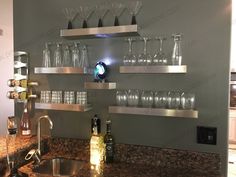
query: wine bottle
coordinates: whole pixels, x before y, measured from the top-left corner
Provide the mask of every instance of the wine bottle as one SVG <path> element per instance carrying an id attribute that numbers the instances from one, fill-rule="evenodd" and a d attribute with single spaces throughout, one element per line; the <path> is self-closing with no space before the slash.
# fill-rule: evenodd
<path id="1" fill-rule="evenodd" d="M 107 127 L 106 133 L 104 137 L 105 151 L 104 161 L 107 163 L 112 163 L 114 158 L 114 140 L 112 135 L 111 134 L 111 120 L 108 120 L 106 121 Z"/>
<path id="2" fill-rule="evenodd" d="M 21 136 L 27 138 L 31 137 L 31 122 L 27 109 L 27 105 L 26 107 L 25 105 L 24 110 L 21 120 L 20 125 L 20 130 Z"/>
<path id="3" fill-rule="evenodd" d="M 8 92 L 7 93 L 7 97 L 10 99 L 17 99 L 22 100 L 22 101 L 27 99 L 30 98 L 37 98 L 37 95 L 29 94 L 25 91 L 19 92 L 14 91 L 10 91 Z"/>
<path id="4" fill-rule="evenodd" d="M 8 86 L 11 87 L 20 87 L 27 88 L 27 86 L 38 86 L 38 82 L 30 82 L 26 79 L 18 80 L 13 79 L 9 79 L 7 83 Z"/>

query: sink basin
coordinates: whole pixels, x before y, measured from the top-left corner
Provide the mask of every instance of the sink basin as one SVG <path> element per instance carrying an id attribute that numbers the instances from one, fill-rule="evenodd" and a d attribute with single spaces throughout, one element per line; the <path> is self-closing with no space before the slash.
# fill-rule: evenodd
<path id="1" fill-rule="evenodd" d="M 62 158 L 56 158 L 52 159 L 46 160 L 41 161 L 40 165 L 33 168 L 33 172 L 36 173 L 43 175 L 57 176 L 64 177 L 68 177 L 79 174 L 79 170 L 82 168 L 83 162 L 75 160 L 66 159 Z"/>

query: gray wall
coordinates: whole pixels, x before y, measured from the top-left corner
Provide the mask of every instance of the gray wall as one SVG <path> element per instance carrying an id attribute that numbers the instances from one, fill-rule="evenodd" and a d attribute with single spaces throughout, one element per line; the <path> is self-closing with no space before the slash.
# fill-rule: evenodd
<path id="1" fill-rule="evenodd" d="M 231 11 L 230 6 L 231 0 L 179 0 L 175 1 L 169 0 L 147 0 L 143 2 L 143 7 L 137 18 L 141 28 L 142 35 L 164 35 L 168 37 L 168 41 L 165 44 L 165 50 L 170 56 L 173 43 L 170 37 L 172 33 L 180 32 L 184 34 L 183 47 L 183 64 L 188 65 L 188 73 L 182 75 L 162 74 L 138 75 L 119 74 L 119 67 L 122 63 L 122 57 L 127 50 L 127 44 L 123 38 L 107 39 L 81 40 L 81 43 L 87 44 L 89 48 L 90 63 L 93 65 L 101 58 L 108 56 L 114 59 L 114 63 L 111 67 L 111 72 L 109 80 L 117 82 L 118 89 L 130 89 L 135 88 L 153 90 L 174 90 L 187 91 L 195 93 L 197 101 L 196 106 L 199 112 L 199 119 L 171 118 L 150 116 L 122 115 L 108 114 L 108 105 L 115 105 L 115 90 L 106 91 L 96 90 L 89 90 L 89 100 L 93 106 L 93 110 L 89 112 L 85 113 L 53 111 L 47 111 L 52 118 L 54 123 L 53 135 L 56 136 L 88 139 L 90 136 L 90 120 L 96 112 L 102 118 L 103 123 L 102 131 L 105 131 L 105 120 L 111 118 L 113 123 L 112 131 L 117 143 L 139 144 L 159 147 L 183 149 L 196 151 L 220 153 L 224 164 L 226 164 L 227 148 L 228 100 L 229 64 Z M 44 43 L 48 41 L 62 41 L 63 39 L 59 37 L 59 29 L 66 27 L 66 21 L 61 11 L 63 7 L 74 7 L 87 4 L 94 4 L 102 1 L 95 0 L 82 0 L 78 1 L 66 0 L 43 0 L 39 1 L 33 0 L 14 1 L 15 49 L 28 51 L 31 55 L 31 69 L 41 65 Z M 92 76 L 68 75 L 35 75 L 32 70 L 31 78 L 39 81 L 41 83 L 37 90 L 53 89 L 72 90 L 79 90 L 83 88 L 83 81 L 93 81 Z M 217 127 L 217 146 L 196 144 L 196 125 Z M 126 11 L 120 19 L 122 24 L 127 24 L 130 20 Z M 157 43 L 149 42 L 149 51 L 153 53 L 157 47 Z M 138 53 L 143 45 L 140 41 L 134 44 L 134 50 Z M 105 19 L 105 25 L 109 25 L 113 22 L 110 13 Z M 89 22 L 89 26 L 96 26 L 94 15 Z M 37 111 L 35 115 L 42 114 L 42 111 Z M 75 21 L 76 25 L 79 26 L 79 21 Z M 223 168 L 224 173 L 227 168 Z"/>

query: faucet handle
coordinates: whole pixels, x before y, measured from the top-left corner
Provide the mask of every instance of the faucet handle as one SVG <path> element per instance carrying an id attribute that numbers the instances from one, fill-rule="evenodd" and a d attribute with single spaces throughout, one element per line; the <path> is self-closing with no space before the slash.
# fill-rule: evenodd
<path id="1" fill-rule="evenodd" d="M 39 164 L 41 160 L 40 159 L 40 155 L 38 150 L 37 149 L 33 149 L 29 151 L 25 157 L 25 160 L 30 160 L 32 157 L 34 159 L 35 163 Z"/>

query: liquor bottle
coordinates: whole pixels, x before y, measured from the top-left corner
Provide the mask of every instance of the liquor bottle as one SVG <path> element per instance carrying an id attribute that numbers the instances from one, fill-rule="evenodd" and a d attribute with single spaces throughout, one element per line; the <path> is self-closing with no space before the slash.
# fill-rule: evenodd
<path id="1" fill-rule="evenodd" d="M 104 140 L 105 148 L 104 161 L 107 163 L 112 163 L 114 158 L 114 140 L 112 135 L 111 134 L 111 120 L 107 120 L 106 122 L 107 126 L 106 135 L 105 133 Z"/>
<path id="2" fill-rule="evenodd" d="M 27 105 L 26 107 L 25 105 L 24 110 L 20 123 L 20 133 L 22 137 L 29 138 L 31 137 L 31 122 L 27 109 Z"/>
<path id="3" fill-rule="evenodd" d="M 26 79 L 18 80 L 13 79 L 9 79 L 7 83 L 8 86 L 11 87 L 20 87 L 27 88 L 27 86 L 38 86 L 38 82 L 30 82 Z"/>
<path id="4" fill-rule="evenodd" d="M 10 99 L 16 99 L 24 101 L 25 100 L 29 98 L 37 98 L 37 95 L 27 93 L 26 91 L 18 92 L 14 91 L 11 91 L 7 92 L 7 97 Z"/>
<path id="5" fill-rule="evenodd" d="M 100 122 L 101 122 L 99 118 L 98 118 L 96 114 L 92 120 L 91 125 L 91 131 L 92 135 L 90 141 L 90 163 L 93 165 L 99 165 L 102 160 L 103 160 L 104 148 L 104 141 L 103 137 L 100 133 L 101 128 L 100 125 L 101 125 Z"/>

